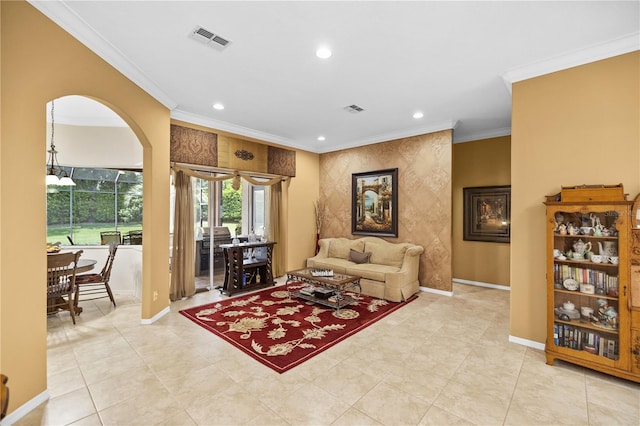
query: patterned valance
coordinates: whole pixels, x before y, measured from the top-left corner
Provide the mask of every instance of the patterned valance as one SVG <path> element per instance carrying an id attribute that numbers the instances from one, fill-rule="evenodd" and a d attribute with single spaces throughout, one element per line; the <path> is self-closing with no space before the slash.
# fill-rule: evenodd
<path id="1" fill-rule="evenodd" d="M 217 134 L 180 126 L 176 125 L 171 125 L 170 146 L 170 161 L 175 162 L 203 165 L 217 167 L 218 165 L 218 157 Z"/>
<path id="2" fill-rule="evenodd" d="M 292 177 L 296 176 L 296 152 L 292 150 L 270 146 L 259 143 L 225 135 L 221 135 L 203 130 L 195 129 L 175 124 L 171 124 L 170 161 L 176 163 L 199 165 L 275 175 Z"/>

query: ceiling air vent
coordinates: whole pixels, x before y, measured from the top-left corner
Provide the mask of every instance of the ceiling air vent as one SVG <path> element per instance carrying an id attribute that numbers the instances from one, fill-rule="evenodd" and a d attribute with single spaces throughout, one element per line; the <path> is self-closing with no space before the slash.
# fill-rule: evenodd
<path id="1" fill-rule="evenodd" d="M 220 47 L 225 48 L 231 41 L 198 25 L 191 33 L 191 37 L 196 40 L 210 45 L 214 47 Z"/>
<path id="2" fill-rule="evenodd" d="M 345 110 L 351 113 L 358 113 L 364 111 L 364 109 L 357 105 L 354 104 L 344 107 Z"/>

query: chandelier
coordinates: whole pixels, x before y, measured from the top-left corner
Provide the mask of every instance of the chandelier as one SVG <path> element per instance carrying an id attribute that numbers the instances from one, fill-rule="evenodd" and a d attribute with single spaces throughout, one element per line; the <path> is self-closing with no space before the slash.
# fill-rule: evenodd
<path id="1" fill-rule="evenodd" d="M 47 163 L 48 171 L 46 178 L 46 185 L 71 186 L 75 186 L 75 182 L 69 177 L 66 171 L 62 169 L 58 163 L 57 157 L 58 151 L 56 151 L 54 143 L 54 102 L 52 99 L 51 104 L 51 140 L 50 149 L 48 150 L 49 156 Z"/>

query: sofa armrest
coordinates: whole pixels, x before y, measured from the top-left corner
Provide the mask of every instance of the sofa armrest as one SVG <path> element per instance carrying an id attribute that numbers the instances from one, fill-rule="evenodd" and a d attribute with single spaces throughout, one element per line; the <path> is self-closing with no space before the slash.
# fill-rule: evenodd
<path id="1" fill-rule="evenodd" d="M 408 248 L 405 253 L 402 266 L 400 270 L 401 273 L 406 273 L 410 280 L 414 280 L 418 279 L 420 255 L 424 252 L 424 247 L 416 245 Z"/>
<path id="2" fill-rule="evenodd" d="M 419 246 L 412 246 L 407 249 L 404 256 L 401 269 L 397 272 L 385 274 L 385 284 L 390 288 L 402 288 L 405 284 L 418 281 L 419 263 L 420 256 L 424 251 L 423 247 Z"/>
<path id="3" fill-rule="evenodd" d="M 325 258 L 327 258 L 330 244 L 331 238 L 327 238 L 323 239 L 319 239 L 319 251 L 316 255 L 312 257 L 307 259 L 307 266 L 309 260 L 317 260 Z"/>

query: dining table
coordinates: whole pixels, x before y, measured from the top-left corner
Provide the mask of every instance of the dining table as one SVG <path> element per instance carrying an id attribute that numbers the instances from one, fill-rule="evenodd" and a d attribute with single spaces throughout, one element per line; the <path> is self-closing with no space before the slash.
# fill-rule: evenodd
<path id="1" fill-rule="evenodd" d="M 78 260 L 78 264 L 76 268 L 76 274 L 87 272 L 93 270 L 97 262 L 97 260 L 93 259 L 82 259 L 82 258 Z"/>

